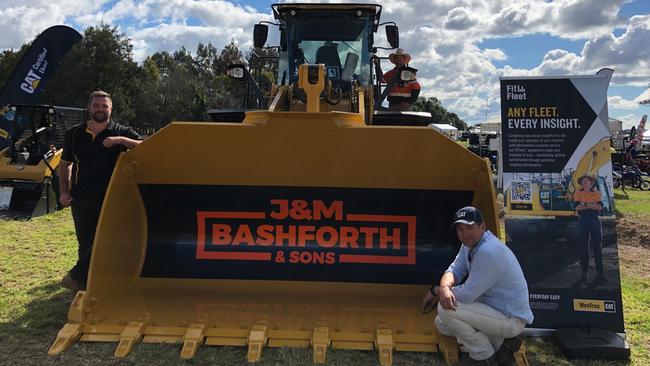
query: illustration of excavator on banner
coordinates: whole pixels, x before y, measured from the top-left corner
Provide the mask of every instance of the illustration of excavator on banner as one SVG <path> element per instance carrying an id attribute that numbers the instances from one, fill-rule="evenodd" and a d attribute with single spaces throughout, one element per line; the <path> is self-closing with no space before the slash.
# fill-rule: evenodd
<path id="1" fill-rule="evenodd" d="M 607 199 L 611 196 L 611 188 L 607 184 L 606 177 L 598 175 L 600 168 L 611 162 L 610 142 L 609 138 L 604 138 L 589 149 L 579 161 L 574 170 L 564 171 L 560 173 L 526 173 L 518 176 L 515 172 L 512 185 L 504 193 L 506 211 L 509 215 L 542 216 L 575 216 L 575 211 L 573 205 L 573 195 L 580 186 L 577 180 L 584 175 L 595 176 L 597 189 L 602 192 L 603 200 L 603 216 L 614 216 L 614 204 Z"/>
<path id="2" fill-rule="evenodd" d="M 604 228 L 603 246 L 612 245 L 616 241 L 615 230 L 611 229 L 615 224 L 615 208 L 613 200 L 612 186 L 608 184 L 608 177 L 600 174 L 601 168 L 611 163 L 610 139 L 605 137 L 585 152 L 574 169 L 560 174 L 543 173 L 515 175 L 509 187 L 504 193 L 507 228 L 507 239 L 516 254 L 520 246 L 531 248 L 531 244 L 535 243 L 541 232 L 550 240 L 545 247 L 539 247 L 540 254 L 531 258 L 540 258 L 554 252 L 549 249 L 552 245 L 565 246 L 578 242 L 578 224 L 574 207 L 573 196 L 579 187 L 578 179 L 586 174 L 595 178 L 595 186 L 602 194 L 602 209 L 600 219 Z M 564 266 L 564 261 L 571 262 L 574 258 L 566 257 L 560 261 L 548 262 Z M 540 275 L 553 266 L 547 266 L 534 274 Z M 538 264 L 547 263 L 543 260 L 539 260 Z"/>
<path id="3" fill-rule="evenodd" d="M 104 200 L 96 233 L 86 290 L 78 292 L 69 308 L 68 319 L 48 352 L 57 355 L 78 341 L 118 342 L 114 356 L 125 357 L 139 343 L 182 343 L 180 358 L 192 358 L 202 345 L 247 347 L 247 361 L 260 361 L 266 347 L 310 347 L 315 363 L 324 363 L 331 349 L 376 350 L 381 365 L 391 365 L 395 351 L 441 352 L 449 364 L 459 361 L 457 341 L 436 333 L 432 315 L 420 313 L 421 297 L 457 254 L 459 242 L 450 228 L 455 210 L 471 204 L 483 211 L 488 229 L 499 235 L 496 198 L 489 163 L 450 139 L 402 113 L 398 123 L 376 126 L 377 81 L 371 64 L 382 8 L 379 4 L 314 4 L 285 3 L 272 5 L 280 36 L 279 85 L 266 110 L 247 112 L 242 123 L 209 122 L 171 123 L 119 157 Z M 265 44 L 266 23 L 255 26 L 255 46 Z M 386 29 L 391 47 L 398 47 L 398 28 L 390 23 Z M 231 75 L 244 78 L 247 70 L 233 66 Z M 401 74 L 402 80 L 414 77 L 407 71 Z"/>

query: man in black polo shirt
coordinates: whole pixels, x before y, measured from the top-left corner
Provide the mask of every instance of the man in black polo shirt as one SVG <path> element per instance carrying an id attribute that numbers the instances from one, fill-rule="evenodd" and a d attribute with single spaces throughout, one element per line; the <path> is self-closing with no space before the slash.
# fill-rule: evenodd
<path id="1" fill-rule="evenodd" d="M 112 102 L 110 95 L 103 91 L 95 91 L 90 94 L 88 109 L 89 120 L 66 131 L 63 153 L 59 167 L 60 187 L 60 203 L 64 206 L 71 206 L 79 246 L 77 263 L 61 281 L 62 286 L 75 291 L 85 288 L 96 228 L 105 193 L 117 159 L 120 153 L 136 146 L 141 142 L 140 137 L 132 128 L 115 123 L 111 120 Z"/>

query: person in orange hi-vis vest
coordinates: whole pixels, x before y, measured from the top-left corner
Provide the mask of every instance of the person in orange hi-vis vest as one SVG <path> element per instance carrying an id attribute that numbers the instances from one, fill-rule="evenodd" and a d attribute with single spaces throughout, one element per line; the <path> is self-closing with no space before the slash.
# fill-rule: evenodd
<path id="1" fill-rule="evenodd" d="M 398 81 L 390 87 L 388 95 L 389 109 L 392 110 L 407 111 L 411 109 L 411 105 L 417 100 L 421 88 L 416 79 L 415 69 L 410 68 L 408 65 L 412 57 L 402 49 L 398 48 L 395 52 L 389 55 L 389 61 L 395 65 L 393 69 L 385 73 L 382 78 L 383 82 L 388 84 L 396 77 Z M 400 81 L 398 73 L 405 69 L 412 71 L 412 79 L 409 81 Z"/>
<path id="2" fill-rule="evenodd" d="M 603 269 L 602 246 L 602 228 L 601 223 L 598 217 L 603 207 L 602 198 L 601 194 L 595 187 L 595 178 L 589 175 L 584 175 L 577 180 L 581 187 L 574 195 L 573 200 L 575 204 L 575 210 L 579 216 L 578 223 L 578 230 L 581 247 L 580 263 L 582 271 L 582 275 L 581 279 L 586 279 L 589 266 L 589 241 L 591 240 L 592 248 L 597 275 L 595 279 L 596 282 L 603 282 L 606 280 Z"/>

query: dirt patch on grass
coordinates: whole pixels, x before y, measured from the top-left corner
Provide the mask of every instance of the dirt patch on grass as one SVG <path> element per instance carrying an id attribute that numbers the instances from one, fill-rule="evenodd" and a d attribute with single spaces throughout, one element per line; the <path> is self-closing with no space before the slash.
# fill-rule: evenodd
<path id="1" fill-rule="evenodd" d="M 645 278 L 650 271 L 650 262 L 646 259 L 650 257 L 650 248 L 641 246 L 620 245 L 618 246 L 619 258 L 619 263 L 624 276 L 629 276 L 635 278 Z"/>
<path id="2" fill-rule="evenodd" d="M 617 219 L 617 240 L 619 247 L 624 246 L 640 247 L 650 249 L 650 223 L 637 217 L 631 216 L 627 216 Z"/>

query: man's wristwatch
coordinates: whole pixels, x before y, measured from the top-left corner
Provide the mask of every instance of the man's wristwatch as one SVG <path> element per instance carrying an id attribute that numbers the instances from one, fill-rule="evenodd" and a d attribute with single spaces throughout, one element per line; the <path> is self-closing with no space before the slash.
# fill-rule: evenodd
<path id="1" fill-rule="evenodd" d="M 436 288 L 446 287 L 450 287 L 446 285 L 435 285 L 435 284 L 431 286 L 430 291 L 432 294 L 437 296 L 436 293 Z"/>

